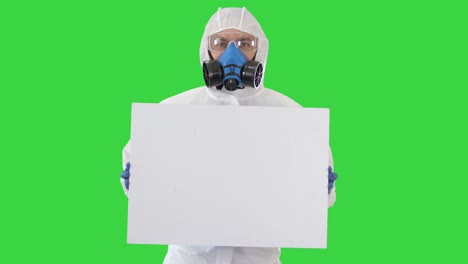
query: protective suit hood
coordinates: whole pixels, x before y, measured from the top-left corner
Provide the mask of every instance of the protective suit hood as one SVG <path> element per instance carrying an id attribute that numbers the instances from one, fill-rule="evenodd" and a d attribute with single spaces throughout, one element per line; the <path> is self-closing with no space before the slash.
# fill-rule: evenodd
<path id="1" fill-rule="evenodd" d="M 254 35 L 258 37 L 258 49 L 255 56 L 255 60 L 263 64 L 264 70 L 265 72 L 268 49 L 268 41 L 260 25 L 253 15 L 244 7 L 242 8 L 219 8 L 217 12 L 211 17 L 207 23 L 201 42 L 200 49 L 200 62 L 202 65 L 204 61 L 210 60 L 210 56 L 208 50 L 208 36 L 226 29 L 236 29 Z M 243 100 L 257 95 L 264 90 L 263 79 L 258 88 L 254 89 L 249 87 L 232 91 L 228 91 L 224 89 L 220 90 L 209 88 L 207 88 L 210 95 L 220 100 L 227 101 L 234 101 L 232 104 L 237 104 L 235 101 Z"/>

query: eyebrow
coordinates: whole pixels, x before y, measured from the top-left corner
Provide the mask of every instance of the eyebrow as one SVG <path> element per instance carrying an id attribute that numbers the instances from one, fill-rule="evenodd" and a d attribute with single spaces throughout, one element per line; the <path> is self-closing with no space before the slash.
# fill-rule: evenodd
<path id="1" fill-rule="evenodd" d="M 218 37 L 220 41 L 222 41 L 226 42 L 228 40 L 222 37 Z"/>

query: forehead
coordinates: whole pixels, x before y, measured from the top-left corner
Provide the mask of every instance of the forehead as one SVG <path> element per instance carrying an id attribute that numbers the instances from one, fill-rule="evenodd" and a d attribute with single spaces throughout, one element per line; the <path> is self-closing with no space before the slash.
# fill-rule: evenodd
<path id="1" fill-rule="evenodd" d="M 226 35 L 224 36 L 233 35 L 245 35 L 255 37 L 255 36 L 251 34 L 237 29 L 232 29 L 233 28 L 229 29 L 225 29 L 216 33 L 212 34 L 213 35 Z"/>

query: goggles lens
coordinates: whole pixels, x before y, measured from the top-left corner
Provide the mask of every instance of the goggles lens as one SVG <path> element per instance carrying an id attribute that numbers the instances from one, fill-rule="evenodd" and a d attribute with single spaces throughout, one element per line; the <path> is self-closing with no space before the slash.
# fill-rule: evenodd
<path id="1" fill-rule="evenodd" d="M 245 33 L 216 33 L 208 36 L 208 44 L 209 50 L 215 50 L 219 51 L 227 48 L 231 42 L 235 44 L 237 48 L 238 48 L 244 51 L 256 51 L 258 43 L 258 38 L 252 35 Z"/>

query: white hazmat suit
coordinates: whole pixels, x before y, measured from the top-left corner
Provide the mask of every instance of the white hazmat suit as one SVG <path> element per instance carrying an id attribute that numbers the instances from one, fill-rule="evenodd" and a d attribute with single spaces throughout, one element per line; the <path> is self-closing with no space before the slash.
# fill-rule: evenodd
<path id="1" fill-rule="evenodd" d="M 169 245 L 167 254 L 163 264 L 275 264 L 279 264 L 280 248 L 274 248 L 234 247 Z M 201 87 L 192 89 L 162 101 L 161 104 L 189 104 L 212 105 L 264 106 L 281 107 L 302 107 L 286 96 L 264 87 L 262 82 L 257 89 L 247 87 L 233 91 L 221 90 L 214 88 Z M 200 63 L 211 59 L 208 50 L 208 36 L 226 29 L 235 29 L 249 33 L 258 37 L 258 49 L 254 60 L 261 62 L 265 69 L 268 51 L 268 41 L 258 22 L 249 11 L 244 8 L 221 8 L 211 17 L 206 26 L 202 39 L 200 49 Z M 131 161 L 131 141 L 123 149 L 123 165 Z M 335 203 L 335 187 L 333 187 L 328 198 L 329 207 Z M 329 166 L 333 167 L 332 155 L 330 150 L 329 159 Z"/>

